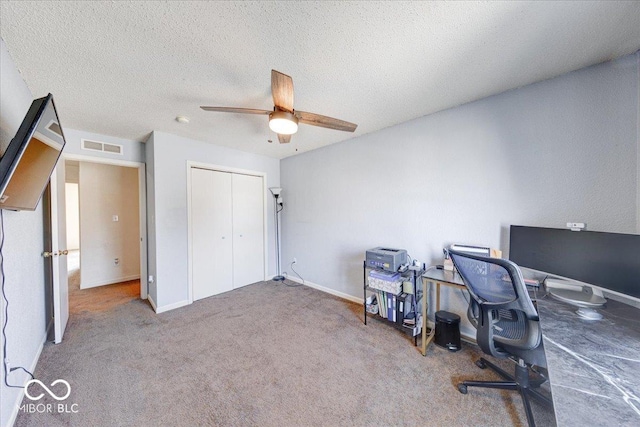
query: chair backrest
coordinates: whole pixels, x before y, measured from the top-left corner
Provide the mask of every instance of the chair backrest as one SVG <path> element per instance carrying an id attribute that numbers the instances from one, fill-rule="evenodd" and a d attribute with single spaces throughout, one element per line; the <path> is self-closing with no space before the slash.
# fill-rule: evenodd
<path id="1" fill-rule="evenodd" d="M 521 272 L 517 265 L 508 260 L 483 256 L 450 250 L 451 259 L 467 288 L 471 297 L 468 315 L 477 330 L 477 341 L 483 351 L 497 357 L 505 357 L 513 353 L 515 349 L 529 350 L 538 347 L 541 341 L 537 312 L 529 295 Z"/>

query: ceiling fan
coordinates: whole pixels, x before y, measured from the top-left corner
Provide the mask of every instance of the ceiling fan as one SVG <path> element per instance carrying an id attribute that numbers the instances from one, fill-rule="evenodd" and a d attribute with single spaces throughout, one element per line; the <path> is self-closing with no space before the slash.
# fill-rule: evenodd
<path id="1" fill-rule="evenodd" d="M 357 129 L 357 125 L 349 122 L 313 113 L 306 112 L 293 109 L 293 82 L 291 77 L 275 70 L 271 70 L 271 86 L 274 103 L 273 110 L 252 109 L 248 108 L 221 107 L 201 106 L 201 109 L 209 111 L 265 115 L 269 115 L 269 125 L 270 129 L 278 134 L 279 143 L 289 143 L 291 139 L 291 135 L 297 132 L 298 127 L 298 123 L 302 123 L 315 126 L 344 131 L 353 132 Z"/>

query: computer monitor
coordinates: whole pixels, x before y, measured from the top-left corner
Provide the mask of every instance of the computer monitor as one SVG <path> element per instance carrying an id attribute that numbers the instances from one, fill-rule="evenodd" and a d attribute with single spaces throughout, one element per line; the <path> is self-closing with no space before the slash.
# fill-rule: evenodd
<path id="1" fill-rule="evenodd" d="M 560 229 L 512 225 L 510 229 L 510 240 L 509 259 L 520 266 L 581 282 L 605 292 L 605 296 L 615 296 L 626 301 L 631 300 L 640 305 L 640 241 L 640 235 L 589 231 L 573 231 L 566 229 Z"/>

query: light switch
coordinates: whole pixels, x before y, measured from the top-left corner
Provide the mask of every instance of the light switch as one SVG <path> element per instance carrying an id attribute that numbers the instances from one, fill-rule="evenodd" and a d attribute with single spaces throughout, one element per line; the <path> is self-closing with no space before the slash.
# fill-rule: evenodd
<path id="1" fill-rule="evenodd" d="M 118 222 L 119 220 L 119 219 L 118 215 L 113 215 L 112 219 L 114 223 L 115 222 Z"/>

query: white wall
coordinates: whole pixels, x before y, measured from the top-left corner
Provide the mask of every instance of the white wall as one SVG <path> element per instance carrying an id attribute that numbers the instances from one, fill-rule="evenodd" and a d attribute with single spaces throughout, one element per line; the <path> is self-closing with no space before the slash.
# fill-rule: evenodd
<path id="1" fill-rule="evenodd" d="M 12 366 L 23 366 L 29 369 L 34 367 L 46 337 L 45 332 L 44 264 L 41 254 L 43 250 L 43 221 L 42 204 L 33 212 L 24 211 L 20 212 L 4 211 L 4 236 L 3 261 L 6 296 L 9 301 L 7 331 L 7 356 Z M 3 153 L 19 126 L 34 98 L 18 71 L 8 51 L 4 41 L 0 39 L 0 141 Z M 4 385 L 4 372 L 0 368 L 0 426 L 6 426 L 13 422 L 22 393 L 22 389 L 8 388 Z M 30 378 L 20 371 L 9 374 L 9 384 L 22 385 Z M 6 325 L 3 310 L 1 326 Z M 0 349 L 3 340 L 0 336 Z M 41 97 L 47 94 L 36 94 Z M 4 301 L 0 304 L 4 309 Z"/>
<path id="2" fill-rule="evenodd" d="M 187 184 L 187 161 L 191 161 L 267 173 L 267 187 L 279 186 L 280 180 L 279 160 L 159 132 L 153 132 L 152 136 L 146 143 L 148 186 L 147 196 L 149 245 L 149 274 L 155 276 L 157 283 L 150 285 L 150 294 L 159 311 L 175 308 L 188 303 L 188 265 Z M 275 275 L 275 246 L 272 197 L 267 189 L 268 263 L 269 275 Z"/>
<path id="3" fill-rule="evenodd" d="M 365 250 L 379 245 L 406 248 L 412 256 L 429 264 L 442 263 L 442 248 L 454 242 L 484 245 L 503 249 L 508 257 L 508 233 L 510 224 L 562 227 L 569 221 L 587 222 L 589 230 L 633 233 L 640 232 L 638 221 L 638 55 L 634 54 L 616 61 L 595 66 L 408 122 L 348 141 L 282 160 L 281 179 L 286 206 L 283 212 L 283 264 L 285 271 L 293 257 L 297 257 L 296 269 L 306 280 L 362 299 L 362 263 Z M 457 292 L 444 290 L 443 307 L 464 315 L 467 304 Z M 474 333 L 467 323 L 464 332 Z"/>
<path id="4" fill-rule="evenodd" d="M 68 250 L 78 250 L 80 247 L 80 234 L 79 211 L 79 185 L 76 183 L 65 182 L 65 194 L 66 208 L 65 212 L 66 218 L 66 225 L 67 247 Z"/>
<path id="5" fill-rule="evenodd" d="M 67 160 L 65 163 L 65 195 L 66 207 L 65 212 L 66 220 L 67 244 L 66 248 L 69 250 L 78 250 L 80 247 L 80 235 L 79 212 L 79 193 L 78 189 L 79 177 L 79 162 Z"/>
<path id="6" fill-rule="evenodd" d="M 79 162 L 80 233 L 81 263 L 81 289 L 83 289 L 140 278 L 138 169 L 134 168 L 87 162 Z M 113 221 L 113 215 L 118 216 L 118 221 Z M 113 261 L 118 258 L 118 265 Z"/>

